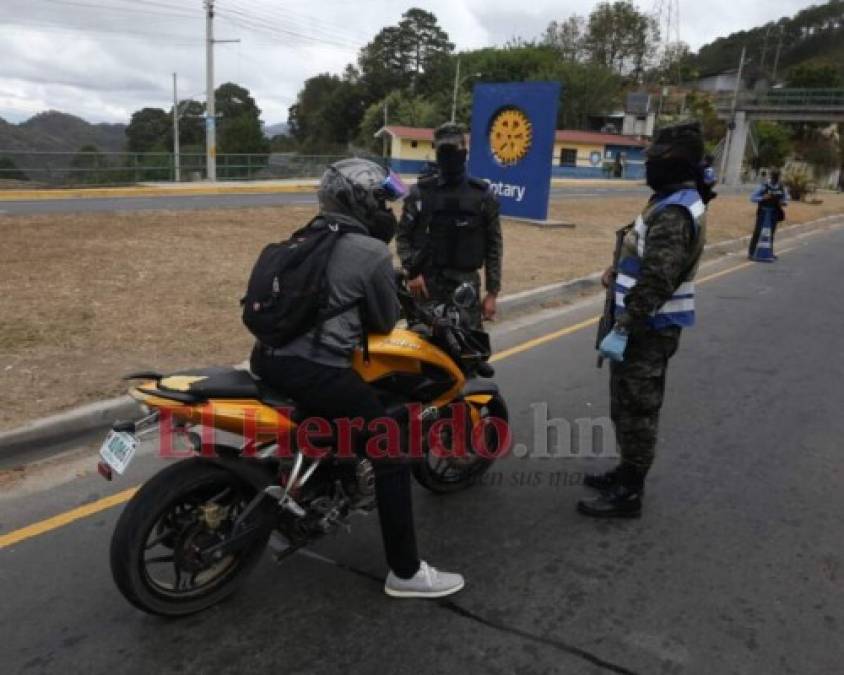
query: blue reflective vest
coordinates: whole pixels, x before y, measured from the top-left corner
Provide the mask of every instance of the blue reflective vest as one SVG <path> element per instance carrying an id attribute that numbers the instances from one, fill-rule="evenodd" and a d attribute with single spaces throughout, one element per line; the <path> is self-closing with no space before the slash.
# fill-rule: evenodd
<path id="1" fill-rule="evenodd" d="M 695 322 L 695 290 L 694 279 L 702 252 L 705 239 L 705 206 L 696 189 L 682 189 L 657 200 L 649 205 L 643 214 L 639 215 L 624 240 L 615 281 L 615 292 L 616 318 L 624 314 L 625 308 L 625 297 L 636 284 L 640 276 L 642 263 L 646 253 L 647 232 L 654 216 L 667 206 L 680 206 L 687 210 L 691 216 L 694 229 L 694 241 L 688 265 L 689 271 L 683 281 L 675 290 L 671 298 L 656 311 L 648 320 L 649 326 L 658 330 L 671 326 L 691 327 Z"/>

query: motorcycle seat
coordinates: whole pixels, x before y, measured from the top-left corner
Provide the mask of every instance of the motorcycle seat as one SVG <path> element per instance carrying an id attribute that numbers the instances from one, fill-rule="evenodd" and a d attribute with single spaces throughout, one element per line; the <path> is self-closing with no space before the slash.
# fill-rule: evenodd
<path id="1" fill-rule="evenodd" d="M 199 400 L 218 399 L 255 399 L 273 407 L 295 407 L 293 401 L 273 391 L 246 369 L 212 367 L 186 371 L 162 377 L 156 387 L 163 391 L 185 392 Z"/>

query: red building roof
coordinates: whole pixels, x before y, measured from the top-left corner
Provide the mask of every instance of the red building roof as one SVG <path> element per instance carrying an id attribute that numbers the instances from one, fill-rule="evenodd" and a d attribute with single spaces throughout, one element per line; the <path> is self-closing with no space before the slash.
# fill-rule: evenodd
<path id="1" fill-rule="evenodd" d="M 557 130 L 555 138 L 557 143 L 566 143 L 636 147 L 643 148 L 649 143 L 639 138 L 614 134 L 574 130 Z M 429 128 L 420 128 L 389 125 L 378 131 L 376 137 L 386 132 L 392 136 L 411 140 L 433 142 L 434 130 Z"/>
<path id="2" fill-rule="evenodd" d="M 566 143 L 622 146 L 643 148 L 649 143 L 636 137 L 624 136 L 616 134 L 573 130 L 557 130 L 555 138 L 556 142 L 561 143 Z"/>
<path id="3" fill-rule="evenodd" d="M 428 128 L 418 128 L 402 126 L 394 126 L 390 125 L 383 128 L 375 135 L 378 136 L 385 132 L 397 137 L 413 140 L 433 142 L 434 129 Z"/>

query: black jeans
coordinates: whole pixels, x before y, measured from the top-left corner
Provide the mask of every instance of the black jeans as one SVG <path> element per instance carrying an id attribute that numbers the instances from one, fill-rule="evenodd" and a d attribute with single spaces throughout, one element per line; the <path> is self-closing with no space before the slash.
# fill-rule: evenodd
<path id="1" fill-rule="evenodd" d="M 251 357 L 251 370 L 274 390 L 293 399 L 307 414 L 331 420 L 342 418 L 362 418 L 365 423 L 385 416 L 385 409 L 372 388 L 363 381 L 357 373 L 350 368 L 330 367 L 301 358 L 268 356 L 257 346 Z M 410 578 L 418 571 L 419 565 L 413 517 L 410 466 L 405 462 L 381 461 L 373 460 L 376 497 L 383 541 L 389 567 L 399 577 Z M 358 438 L 356 452 L 362 456 L 366 437 L 365 433 Z"/>

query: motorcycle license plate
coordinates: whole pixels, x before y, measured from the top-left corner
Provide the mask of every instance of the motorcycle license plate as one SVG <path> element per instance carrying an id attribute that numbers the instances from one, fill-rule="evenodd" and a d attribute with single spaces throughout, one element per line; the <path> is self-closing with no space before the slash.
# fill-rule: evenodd
<path id="1" fill-rule="evenodd" d="M 139 442 L 137 438 L 132 434 L 127 432 L 119 432 L 111 431 L 103 443 L 100 449 L 100 456 L 113 470 L 122 475 L 129 464 L 132 460 Z"/>

